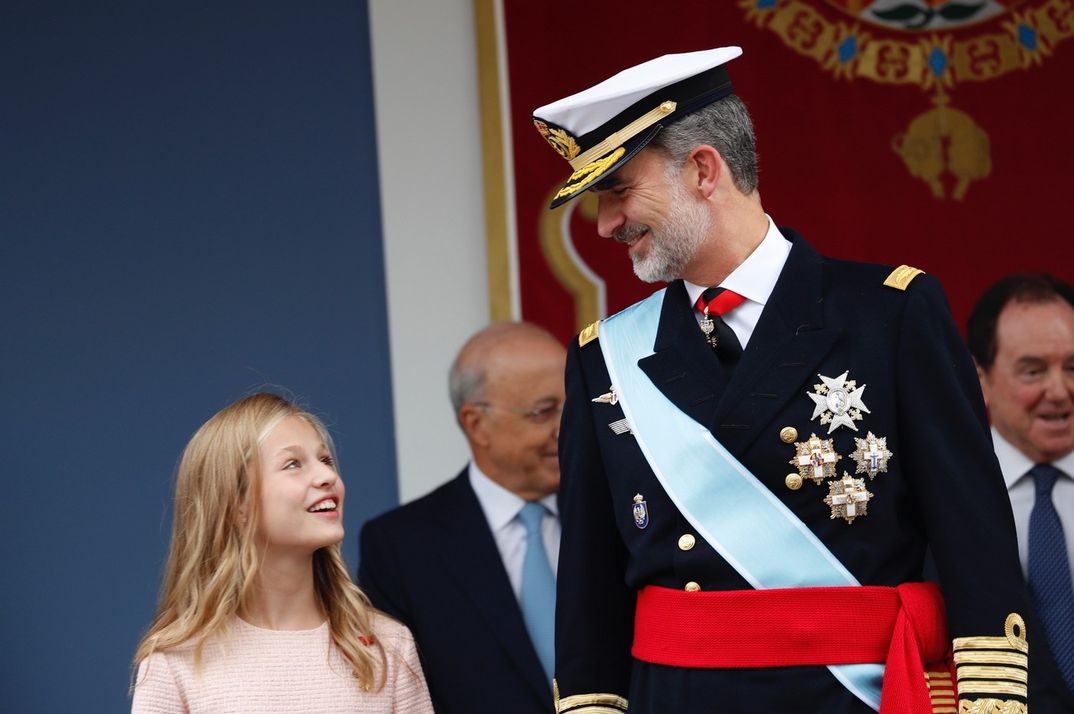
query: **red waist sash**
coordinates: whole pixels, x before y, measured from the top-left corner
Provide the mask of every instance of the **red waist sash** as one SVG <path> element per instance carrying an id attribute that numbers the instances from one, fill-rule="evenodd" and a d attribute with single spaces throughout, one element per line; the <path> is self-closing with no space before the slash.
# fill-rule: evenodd
<path id="1" fill-rule="evenodd" d="M 949 652 L 944 605 L 938 587 L 932 583 L 909 583 L 894 587 L 823 587 L 714 592 L 693 592 L 649 586 L 638 594 L 632 655 L 639 660 L 663 665 L 697 668 L 755 668 L 806 665 L 827 665 L 872 663 L 886 664 L 880 714 L 933 712 L 925 672 L 925 664 L 946 662 Z M 948 664 L 939 664 L 937 668 L 948 671 Z"/>

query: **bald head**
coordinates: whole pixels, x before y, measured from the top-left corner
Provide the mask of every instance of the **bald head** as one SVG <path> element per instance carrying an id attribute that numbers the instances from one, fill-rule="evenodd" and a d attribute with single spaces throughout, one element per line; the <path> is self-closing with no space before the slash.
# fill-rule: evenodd
<path id="1" fill-rule="evenodd" d="M 494 371 L 505 362 L 510 362 L 512 357 L 532 346 L 542 350 L 564 351 L 562 346 L 550 332 L 534 324 L 525 322 L 496 322 L 474 334 L 461 348 L 452 365 L 449 377 L 449 393 L 456 417 L 467 402 L 481 401 L 490 369 Z"/>
<path id="2" fill-rule="evenodd" d="M 485 475 L 525 499 L 532 500 L 550 494 L 558 488 L 559 475 L 557 450 L 559 418 L 564 398 L 563 373 L 567 351 L 548 331 L 529 323 L 505 322 L 493 324 L 471 337 L 461 349 L 452 366 L 449 381 L 450 395 L 457 419 L 468 440 L 475 463 Z"/>

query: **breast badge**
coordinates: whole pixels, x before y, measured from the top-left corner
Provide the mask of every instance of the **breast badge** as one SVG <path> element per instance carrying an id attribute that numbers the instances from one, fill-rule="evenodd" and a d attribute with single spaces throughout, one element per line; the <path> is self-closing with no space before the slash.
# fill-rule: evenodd
<path id="1" fill-rule="evenodd" d="M 630 434 L 631 430 L 628 420 L 624 418 L 612 422 L 608 424 L 613 433 L 617 435 Z"/>
<path id="2" fill-rule="evenodd" d="M 868 502 L 874 495 L 866 489 L 864 479 L 855 479 L 845 472 L 842 480 L 834 480 L 829 482 L 829 493 L 824 500 L 831 509 L 831 519 L 842 518 L 849 524 L 859 517 L 867 515 Z"/>
<path id="3" fill-rule="evenodd" d="M 647 508 L 647 502 L 641 494 L 636 494 L 633 499 L 632 512 L 635 525 L 640 529 L 645 529 L 649 523 L 649 516 Z"/>
<path id="4" fill-rule="evenodd" d="M 867 473 L 872 480 L 879 473 L 888 471 L 888 461 L 893 455 L 891 451 L 887 449 L 886 437 L 877 437 L 870 431 L 864 439 L 855 438 L 857 449 L 850 456 L 857 463 L 856 474 Z"/>
<path id="5" fill-rule="evenodd" d="M 592 404 L 593 403 L 615 405 L 618 403 L 618 396 L 615 390 L 614 386 L 610 386 L 608 392 L 591 399 Z"/>
<path id="6" fill-rule="evenodd" d="M 822 383 L 813 386 L 815 391 L 807 393 L 816 405 L 811 420 L 819 418 L 822 425 L 828 425 L 828 435 L 843 425 L 854 431 L 858 431 L 853 421 L 861 421 L 863 413 L 871 413 L 861 399 L 866 385 L 857 386 L 855 380 L 847 380 L 848 371 L 835 378 L 831 378 L 818 374 Z"/>
<path id="7" fill-rule="evenodd" d="M 836 477 L 836 462 L 843 458 L 834 451 L 832 439 L 821 440 L 814 432 L 807 441 L 794 443 L 797 454 L 789 463 L 797 467 L 802 480 L 811 479 L 817 486 L 827 479 Z"/>

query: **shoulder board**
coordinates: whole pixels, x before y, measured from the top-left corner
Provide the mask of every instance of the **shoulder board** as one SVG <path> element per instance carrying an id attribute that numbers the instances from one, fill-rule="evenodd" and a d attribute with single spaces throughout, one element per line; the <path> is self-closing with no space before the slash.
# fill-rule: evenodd
<path id="1" fill-rule="evenodd" d="M 907 265 L 902 265 L 892 271 L 884 281 L 883 285 L 900 290 L 905 291 L 913 280 L 919 275 L 925 272 L 921 270 Z"/>
<path id="2" fill-rule="evenodd" d="M 581 331 L 578 337 L 579 347 L 583 347 L 594 340 L 597 340 L 600 320 L 594 322 Z"/>

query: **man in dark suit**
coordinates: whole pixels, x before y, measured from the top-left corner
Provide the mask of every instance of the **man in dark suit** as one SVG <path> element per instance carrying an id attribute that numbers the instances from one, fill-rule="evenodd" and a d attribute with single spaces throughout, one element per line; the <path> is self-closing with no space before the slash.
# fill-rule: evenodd
<path id="1" fill-rule="evenodd" d="M 563 377 L 565 350 L 548 332 L 527 323 L 497 323 L 476 334 L 463 346 L 452 367 L 449 382 L 451 401 L 472 453 L 472 461 L 456 478 L 425 496 L 368 522 L 362 530 L 359 583 L 375 605 L 409 625 L 416 639 L 435 708 L 439 714 L 549 714 L 552 710 L 554 576 L 560 540 L 556 493 L 559 483 L 557 440 L 564 396 Z"/>
<path id="2" fill-rule="evenodd" d="M 1025 274 L 1002 277 L 979 298 L 967 323 L 967 341 L 974 358 L 991 420 L 993 441 L 1014 514 L 1021 561 L 1034 602 L 1043 636 L 1032 650 L 1034 675 L 1030 683 L 1030 700 L 1034 712 L 1074 712 L 1074 585 L 1070 574 L 1074 571 L 1074 287 L 1052 276 L 1043 274 Z"/>
<path id="3" fill-rule="evenodd" d="M 666 289 L 583 331 L 569 351 L 560 448 L 562 545 L 558 581 L 556 673 L 559 712 L 659 714 L 666 712 L 920 712 L 1025 711 L 1028 645 L 1013 523 L 989 437 L 976 374 L 935 279 L 905 265 L 894 269 L 824 258 L 791 229 L 778 229 L 761 205 L 752 123 L 723 66 L 742 52 L 731 47 L 655 59 L 534 112 L 537 129 L 575 170 L 552 205 L 592 189 L 598 197 L 597 232 L 625 246 L 639 278 L 670 282 Z M 919 582 L 927 545 L 933 550 L 943 589 Z M 953 649 L 958 681 L 953 681 L 947 655 Z"/>

